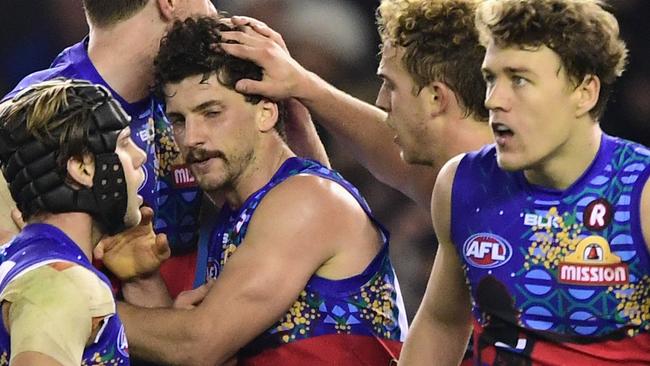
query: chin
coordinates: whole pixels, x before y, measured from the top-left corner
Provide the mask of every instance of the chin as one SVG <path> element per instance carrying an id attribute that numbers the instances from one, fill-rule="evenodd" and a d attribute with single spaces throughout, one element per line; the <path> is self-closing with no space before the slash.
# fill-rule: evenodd
<path id="1" fill-rule="evenodd" d="M 500 168 L 506 171 L 516 171 L 523 170 L 526 166 L 523 164 L 507 157 L 502 156 L 502 154 L 497 154 L 497 163 Z"/>
<path id="2" fill-rule="evenodd" d="M 408 154 L 403 151 L 402 150 L 401 155 L 402 159 L 407 163 L 411 165 L 420 165 L 431 166 L 433 162 L 429 159 L 424 158 L 420 156 L 413 154 Z"/>
<path id="3" fill-rule="evenodd" d="M 218 179 L 211 179 L 205 176 L 199 178 L 197 178 L 198 184 L 201 189 L 206 192 L 210 192 L 220 190 L 225 184 L 224 180 Z"/>

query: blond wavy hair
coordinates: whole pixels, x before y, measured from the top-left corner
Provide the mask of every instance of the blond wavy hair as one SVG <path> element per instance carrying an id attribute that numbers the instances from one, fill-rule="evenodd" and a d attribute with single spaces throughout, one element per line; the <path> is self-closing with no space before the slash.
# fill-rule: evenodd
<path id="1" fill-rule="evenodd" d="M 68 89 L 75 87 L 74 81 L 65 79 L 52 79 L 35 84 L 12 99 L 5 102 L 0 106 L 0 122 L 10 131 L 17 131 L 23 128 L 31 135 L 46 146 L 52 147 L 57 153 L 57 161 L 63 170 L 67 161 L 72 156 L 79 157 L 88 152 L 87 144 L 88 136 L 88 115 L 92 110 L 68 111 L 70 104 L 68 100 Z M 53 135 L 52 131 L 59 129 L 63 128 L 58 138 Z"/>
<path id="2" fill-rule="evenodd" d="M 403 64 L 418 87 L 418 92 L 427 85 L 435 81 L 443 82 L 453 90 L 468 115 L 480 120 L 487 120 L 488 113 L 484 106 L 485 87 L 480 69 L 485 52 L 484 48 L 480 45 L 474 23 L 475 11 L 479 0 L 382 0 L 376 14 L 378 29 L 383 43 L 404 48 Z"/>
<path id="3" fill-rule="evenodd" d="M 519 47 L 531 50 L 545 45 L 558 54 L 570 80 L 577 86 L 582 82 L 587 75 L 595 75 L 600 79 L 601 89 L 598 101 L 590 113 L 593 118 L 598 119 L 604 111 L 615 81 L 621 76 L 627 63 L 628 51 L 624 42 L 620 37 L 618 23 L 615 17 L 604 8 L 604 3 L 599 0 L 536 0 L 532 1 L 512 0 L 486 0 L 477 9 L 476 24 L 479 31 L 481 43 L 485 46 L 492 41 L 499 47 Z"/>

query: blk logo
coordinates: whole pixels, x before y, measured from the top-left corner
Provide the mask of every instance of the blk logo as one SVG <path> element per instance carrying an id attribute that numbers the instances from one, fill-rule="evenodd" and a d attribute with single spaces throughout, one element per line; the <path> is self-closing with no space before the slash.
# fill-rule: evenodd
<path id="1" fill-rule="evenodd" d="M 463 255 L 468 264 L 480 268 L 493 268 L 498 267 L 508 262 L 512 255 L 512 249 L 509 243 L 504 239 L 497 235 L 489 233 L 480 233 L 473 235 L 467 239 L 463 246 Z"/>

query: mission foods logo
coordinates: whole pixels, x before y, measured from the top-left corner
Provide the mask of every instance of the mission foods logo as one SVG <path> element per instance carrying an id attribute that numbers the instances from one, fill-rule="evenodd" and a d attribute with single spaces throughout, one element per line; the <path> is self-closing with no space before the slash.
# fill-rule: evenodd
<path id="1" fill-rule="evenodd" d="M 185 188 L 197 186 L 197 183 L 195 178 L 192 174 L 188 166 L 186 165 L 177 165 L 172 167 L 172 174 L 174 186 L 176 188 Z"/>
<path id="2" fill-rule="evenodd" d="M 463 246 L 463 255 L 466 261 L 472 266 L 480 268 L 493 268 L 498 267 L 508 262 L 512 255 L 512 249 L 509 243 L 504 239 L 497 235 L 489 233 L 479 233 L 468 238 Z"/>
<path id="3" fill-rule="evenodd" d="M 629 274 L 627 264 L 621 262 L 621 258 L 611 252 L 609 244 L 605 238 L 593 235 L 583 239 L 578 243 L 574 252 L 566 256 L 563 262 L 560 262 L 558 270 L 559 280 L 560 283 L 587 285 L 612 285 L 625 284 L 629 283 Z"/>

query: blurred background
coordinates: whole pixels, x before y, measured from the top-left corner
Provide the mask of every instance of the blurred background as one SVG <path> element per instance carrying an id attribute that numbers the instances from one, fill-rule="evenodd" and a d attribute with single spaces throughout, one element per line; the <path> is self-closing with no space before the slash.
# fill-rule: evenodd
<path id="1" fill-rule="evenodd" d="M 282 34 L 293 56 L 306 67 L 345 91 L 369 102 L 374 102 L 380 83 L 375 74 L 379 41 L 374 24 L 374 11 L 380 0 L 215 0 L 217 8 L 238 15 L 249 15 L 264 21 Z M 34 71 L 48 67 L 59 51 L 83 38 L 88 31 L 80 0 L 0 0 L 0 94 L 5 95 L 24 76 Z M 429 214 L 421 210 L 398 192 L 378 182 L 321 130 L 334 167 L 360 189 L 381 221 L 388 227 L 392 234 L 391 255 L 396 268 L 410 319 L 417 309 L 424 291 L 437 246 L 430 222 Z M 619 20 L 623 36 L 630 50 L 630 63 L 626 72 L 619 82 L 601 124 L 607 133 L 650 145 L 650 26 L 650 0 L 611 0 L 608 1 Z"/>

